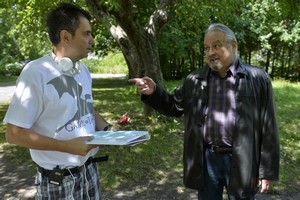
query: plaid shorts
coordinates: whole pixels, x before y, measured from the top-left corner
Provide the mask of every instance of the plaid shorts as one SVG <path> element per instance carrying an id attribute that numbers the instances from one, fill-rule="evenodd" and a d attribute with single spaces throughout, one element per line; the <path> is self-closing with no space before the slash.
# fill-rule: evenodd
<path id="1" fill-rule="evenodd" d="M 37 172 L 35 183 L 37 189 L 36 200 L 95 200 L 100 200 L 101 196 L 99 178 L 97 164 L 93 162 L 86 167 L 82 172 L 71 175 L 65 176 L 62 182 L 59 186 L 55 185 L 49 183 L 49 178 L 45 176 L 42 176 L 40 172 Z"/>

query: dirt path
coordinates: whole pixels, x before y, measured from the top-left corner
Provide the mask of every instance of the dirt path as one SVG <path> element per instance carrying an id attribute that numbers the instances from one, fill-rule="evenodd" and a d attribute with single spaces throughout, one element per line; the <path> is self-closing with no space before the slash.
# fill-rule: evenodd
<path id="1" fill-rule="evenodd" d="M 29 199 L 33 199 L 33 198 L 35 194 L 35 187 L 33 186 L 34 174 L 34 173 L 30 168 L 27 163 L 21 164 L 17 164 L 13 162 L 8 158 L 5 155 L 2 146 L 0 146 L 0 199 L 7 200 Z"/>
<path id="2" fill-rule="evenodd" d="M 6 85 L 4 86 L 0 86 L 0 103 L 5 103 L 10 102 L 11 98 L 12 97 L 15 90 L 15 85 Z"/>

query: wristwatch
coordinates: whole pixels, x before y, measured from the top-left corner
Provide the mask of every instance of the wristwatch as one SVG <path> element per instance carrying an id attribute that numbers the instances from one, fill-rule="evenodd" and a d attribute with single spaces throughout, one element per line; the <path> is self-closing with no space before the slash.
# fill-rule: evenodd
<path id="1" fill-rule="evenodd" d="M 111 124 L 108 124 L 108 125 L 104 127 L 103 131 L 109 131 L 110 128 L 113 127 Z"/>

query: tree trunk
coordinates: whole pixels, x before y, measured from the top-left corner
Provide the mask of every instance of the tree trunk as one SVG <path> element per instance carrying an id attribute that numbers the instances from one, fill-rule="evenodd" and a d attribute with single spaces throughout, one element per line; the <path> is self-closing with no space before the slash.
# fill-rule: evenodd
<path id="1" fill-rule="evenodd" d="M 267 60 L 265 66 L 265 70 L 268 74 L 270 64 L 271 50 L 268 50 L 267 55 Z"/>
<path id="2" fill-rule="evenodd" d="M 276 48 L 275 47 L 274 52 L 272 56 L 272 60 L 271 71 L 270 76 L 273 80 L 274 77 L 274 73 L 276 68 L 276 59 L 278 55 L 278 48 Z"/>
<path id="3" fill-rule="evenodd" d="M 251 64 L 251 57 L 252 53 L 251 55 L 251 50 L 249 50 L 248 55 L 248 64 L 252 65 Z"/>
<path id="4" fill-rule="evenodd" d="M 292 50 L 290 47 L 288 50 L 287 66 L 288 64 L 287 68 L 286 79 L 290 80 L 292 78 L 291 59 Z"/>
<path id="5" fill-rule="evenodd" d="M 86 0 L 86 3 L 97 21 L 105 25 L 119 44 L 127 64 L 129 71 L 129 78 L 147 76 L 153 79 L 156 83 L 161 84 L 163 80 L 160 65 L 158 47 L 158 36 L 168 19 L 167 7 L 169 10 L 174 4 L 174 0 L 161 0 L 156 11 L 155 10 L 149 18 L 148 23 L 144 26 L 140 25 L 135 18 L 136 17 L 133 11 L 133 7 L 135 6 L 132 1 L 122 0 L 117 1 L 119 5 L 118 11 L 110 10 L 98 0 Z M 145 106 L 144 111 L 145 115 L 151 115 L 151 109 L 147 106 Z M 109 25 L 112 17 L 116 21 L 116 25 Z"/>
<path id="6" fill-rule="evenodd" d="M 281 64 L 280 75 L 283 79 L 284 77 L 284 64 L 285 56 L 285 52 L 284 48 L 282 48 L 281 59 Z"/>

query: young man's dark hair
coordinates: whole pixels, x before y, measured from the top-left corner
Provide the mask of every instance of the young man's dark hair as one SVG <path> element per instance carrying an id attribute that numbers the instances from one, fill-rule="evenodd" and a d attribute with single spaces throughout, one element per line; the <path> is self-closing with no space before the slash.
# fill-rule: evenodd
<path id="1" fill-rule="evenodd" d="M 88 19 L 88 20 L 92 20 L 90 14 L 86 11 L 75 5 L 66 3 L 60 3 L 56 9 L 49 13 L 47 20 L 47 28 L 50 40 L 53 45 L 59 44 L 60 40 L 60 33 L 62 30 L 66 30 L 74 36 L 76 30 L 79 26 L 79 17 L 82 16 Z"/>

